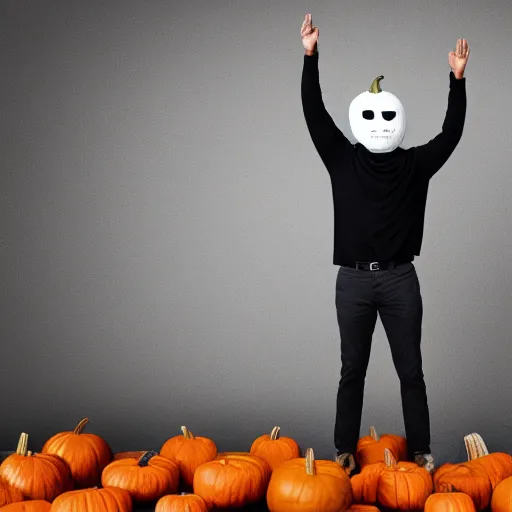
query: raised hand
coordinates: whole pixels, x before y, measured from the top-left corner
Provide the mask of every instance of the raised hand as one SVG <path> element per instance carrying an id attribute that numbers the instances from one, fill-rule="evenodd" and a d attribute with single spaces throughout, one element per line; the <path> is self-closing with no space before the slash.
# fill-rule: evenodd
<path id="1" fill-rule="evenodd" d="M 302 42 L 307 54 L 313 54 L 316 50 L 319 34 L 319 29 L 312 24 L 312 14 L 306 14 L 304 21 L 301 28 L 301 32 Z"/>
<path id="2" fill-rule="evenodd" d="M 455 51 L 449 52 L 449 64 L 456 78 L 459 79 L 463 77 L 465 68 L 469 57 L 470 51 L 467 40 L 463 39 L 458 39 Z"/>

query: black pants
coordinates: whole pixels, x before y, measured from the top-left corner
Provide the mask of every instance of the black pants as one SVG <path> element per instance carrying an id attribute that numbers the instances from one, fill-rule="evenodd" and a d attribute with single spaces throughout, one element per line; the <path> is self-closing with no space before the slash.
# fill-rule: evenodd
<path id="1" fill-rule="evenodd" d="M 338 392 L 334 440 L 338 453 L 348 452 L 354 454 L 360 432 L 365 378 L 370 355 L 371 345 L 378 312 L 389 342 L 394 365 L 400 381 L 403 413 L 409 456 L 418 451 L 430 453 L 430 424 L 420 345 L 421 337 L 423 306 L 416 269 L 411 262 L 389 270 L 371 271 L 358 270 L 347 267 L 340 267 L 336 283 L 336 307 L 341 340 L 341 354 L 342 366 Z"/>

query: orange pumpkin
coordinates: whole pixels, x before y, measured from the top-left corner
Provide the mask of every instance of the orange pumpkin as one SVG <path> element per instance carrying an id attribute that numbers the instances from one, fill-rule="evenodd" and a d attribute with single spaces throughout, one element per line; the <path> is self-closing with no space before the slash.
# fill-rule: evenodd
<path id="1" fill-rule="evenodd" d="M 351 477 L 351 483 L 353 494 L 353 500 L 355 503 L 366 504 L 373 504 L 377 503 L 377 495 L 379 478 L 382 472 L 386 467 L 385 462 L 376 462 L 378 463 L 369 464 L 364 467 L 361 472 Z"/>
<path id="2" fill-rule="evenodd" d="M 200 496 L 190 493 L 183 493 L 176 495 L 166 495 L 159 500 L 156 505 L 155 512 L 208 512 L 208 509 L 204 501 Z"/>
<path id="3" fill-rule="evenodd" d="M 69 467 L 65 461 L 58 456 L 49 454 L 34 454 L 28 450 L 28 434 L 22 432 L 16 452 L 7 457 L 0 466 L 0 477 L 23 493 L 26 497 L 32 500 L 42 500 L 51 501 L 60 494 L 73 488 L 73 482 Z"/>
<path id="4" fill-rule="evenodd" d="M 44 500 L 33 500 L 31 501 L 26 501 L 15 503 L 10 504 L 5 506 L 1 508 L 1 512 L 50 512 L 52 504 L 48 501 Z"/>
<path id="5" fill-rule="evenodd" d="M 120 460 L 128 458 L 137 458 L 137 459 L 144 455 L 148 450 L 143 450 L 141 451 L 132 451 L 118 452 L 113 454 L 113 460 Z"/>
<path id="6" fill-rule="evenodd" d="M 137 501 L 151 501 L 156 500 L 168 493 L 176 492 L 179 484 L 179 469 L 177 465 L 153 451 L 149 451 L 139 458 L 127 458 L 111 462 L 103 471 L 102 476 L 102 483 L 103 487 L 115 487 L 128 491 L 132 498 Z"/>
<path id="7" fill-rule="evenodd" d="M 486 509 L 490 503 L 493 492 L 500 482 L 512 475 L 512 455 L 498 452 L 490 454 L 485 443 L 479 434 L 474 433 L 464 436 L 465 445 L 469 461 L 457 464 L 448 463 L 440 466 L 434 474 L 434 483 L 436 492 L 446 492 L 459 491 L 468 494 L 472 499 L 478 511 Z"/>
<path id="8" fill-rule="evenodd" d="M 384 449 L 389 449 L 394 458 L 398 461 L 403 461 L 407 460 L 407 442 L 405 438 L 394 434 L 388 434 L 378 435 L 375 427 L 371 426 L 368 436 L 361 437 L 358 441 L 356 451 L 356 459 L 362 470 L 366 465 L 378 462 L 384 462 Z"/>
<path id="9" fill-rule="evenodd" d="M 476 511 L 473 501 L 469 495 L 459 492 L 453 492 L 449 493 L 435 493 L 429 496 L 425 504 L 424 512 L 476 512 Z"/>
<path id="10" fill-rule="evenodd" d="M 508 477 L 499 483 L 496 487 L 493 493 L 491 501 L 491 512 L 512 512 L 512 477 Z"/>
<path id="11" fill-rule="evenodd" d="M 353 503 L 347 511 L 348 512 L 380 512 L 378 508 L 376 506 L 364 504 L 359 504 Z"/>
<path id="12" fill-rule="evenodd" d="M 111 487 L 100 489 L 96 487 L 94 488 L 69 491 L 60 495 L 53 501 L 51 511 L 54 512 L 132 512 L 133 507 L 130 495 L 127 491 L 117 488 Z"/>
<path id="13" fill-rule="evenodd" d="M 185 426 L 181 426 L 183 435 L 175 436 L 167 440 L 163 445 L 160 452 L 161 456 L 167 458 L 177 464 L 180 470 L 182 480 L 187 486 L 192 486 L 195 471 L 201 464 L 214 460 L 218 452 L 217 448 L 213 440 L 205 437 L 195 437 Z"/>
<path id="14" fill-rule="evenodd" d="M 266 462 L 259 457 L 248 455 L 235 455 L 231 454 L 205 463 L 196 468 L 193 480 L 193 487 L 194 493 L 200 496 L 205 502 L 208 508 L 239 508 L 260 501 L 265 495 L 271 472 L 270 468 Z"/>
<path id="15" fill-rule="evenodd" d="M 57 455 L 66 461 L 70 468 L 73 479 L 77 487 L 90 487 L 100 483 L 101 473 L 104 468 L 112 459 L 112 452 L 107 442 L 98 435 L 83 432 L 84 429 L 88 422 L 88 418 L 83 418 L 73 431 L 67 431 L 56 434 L 46 441 L 42 449 L 42 453 Z"/>
<path id="16" fill-rule="evenodd" d="M 267 491 L 267 506 L 271 512 L 300 512 L 311 511 L 334 512 L 343 512 L 348 509 L 352 501 L 352 491 L 349 477 L 344 469 L 337 462 L 322 460 L 315 461 L 313 449 L 307 448 L 304 458 L 297 458 L 286 462 L 273 471 Z"/>
<path id="17" fill-rule="evenodd" d="M 0 507 L 13 503 L 20 502 L 24 500 L 24 496 L 21 490 L 11 485 L 7 482 L 0 478 Z"/>
<path id="18" fill-rule="evenodd" d="M 383 469 L 379 477 L 377 495 L 377 500 L 379 504 L 387 508 L 398 510 L 423 510 L 427 499 L 432 494 L 433 488 L 433 482 L 430 474 L 424 467 L 419 467 L 416 463 L 404 461 L 393 462 L 386 456 L 386 468 Z"/>
<path id="19" fill-rule="evenodd" d="M 267 462 L 272 470 L 289 460 L 300 457 L 300 453 L 299 446 L 295 440 L 289 437 L 280 437 L 280 426 L 275 426 L 271 431 L 270 435 L 266 434 L 259 437 L 253 442 L 250 449 L 250 453 L 261 457 Z"/>

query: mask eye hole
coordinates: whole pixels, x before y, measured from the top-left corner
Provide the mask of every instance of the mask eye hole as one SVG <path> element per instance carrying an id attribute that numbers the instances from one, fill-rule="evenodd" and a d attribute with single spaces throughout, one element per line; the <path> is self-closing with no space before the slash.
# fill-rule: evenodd
<path id="1" fill-rule="evenodd" d="M 382 118 L 383 116 L 384 120 L 389 121 L 393 120 L 396 116 L 396 112 L 394 111 L 383 111 L 382 114 Z"/>
<path id="2" fill-rule="evenodd" d="M 374 118 L 374 112 L 371 110 L 366 110 L 362 112 L 362 114 L 363 118 L 367 120 L 373 120 Z"/>

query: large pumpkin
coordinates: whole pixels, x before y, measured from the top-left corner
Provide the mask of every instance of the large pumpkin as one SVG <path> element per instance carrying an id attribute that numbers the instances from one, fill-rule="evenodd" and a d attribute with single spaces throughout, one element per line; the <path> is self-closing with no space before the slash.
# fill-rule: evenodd
<path id="1" fill-rule="evenodd" d="M 200 496 L 205 502 L 208 508 L 239 508 L 259 501 L 264 498 L 270 477 L 271 471 L 267 463 L 259 457 L 248 455 L 228 455 L 205 463 L 196 469 L 193 480 L 193 487 L 194 493 Z"/>
<path id="2" fill-rule="evenodd" d="M 394 458 L 398 461 L 405 461 L 407 458 L 407 442 L 405 438 L 394 434 L 384 434 L 379 436 L 374 426 L 370 426 L 369 435 L 361 437 L 358 441 L 356 451 L 356 459 L 362 469 L 369 464 L 377 462 L 384 462 L 384 449 L 389 449 Z"/>
<path id="3" fill-rule="evenodd" d="M 377 495 L 377 500 L 379 504 L 387 508 L 397 510 L 423 510 L 427 499 L 432 494 L 433 488 L 433 482 L 430 473 L 424 468 L 412 462 L 402 461 L 395 462 L 386 458 L 386 468 L 383 469 L 379 477 Z"/>
<path id="4" fill-rule="evenodd" d="M 280 437 L 280 426 L 275 426 L 270 434 L 265 434 L 257 438 L 252 444 L 250 449 L 250 453 L 261 457 L 267 462 L 272 470 L 289 460 L 300 457 L 299 446 L 295 440 L 289 437 Z"/>
<path id="5" fill-rule="evenodd" d="M 69 491 L 58 496 L 52 504 L 51 512 L 132 512 L 133 509 L 131 496 L 127 491 L 117 488 L 111 487 L 100 489 L 96 487 L 88 489 Z"/>
<path id="6" fill-rule="evenodd" d="M 24 496 L 22 491 L 0 478 L 0 507 L 16 502 L 20 502 L 24 500 Z"/>
<path id="7" fill-rule="evenodd" d="M 469 495 L 459 492 L 453 492 L 449 493 L 434 493 L 429 496 L 425 504 L 424 512 L 476 512 L 476 511 L 473 501 Z"/>
<path id="8" fill-rule="evenodd" d="M 179 469 L 177 465 L 171 461 L 165 458 L 160 456 L 153 451 L 148 451 L 143 456 L 138 459 L 134 458 L 127 458 L 111 462 L 103 471 L 102 476 L 102 483 L 103 487 L 115 487 L 128 491 L 132 498 L 137 501 L 153 501 L 158 499 L 166 494 L 176 492 L 179 484 Z"/>
<path id="9" fill-rule="evenodd" d="M 304 512 L 309 511 L 336 512 L 343 512 L 348 509 L 352 501 L 352 491 L 349 477 L 343 468 L 335 462 L 324 460 L 315 461 L 313 449 L 307 448 L 304 458 L 297 458 L 286 462 L 273 471 L 267 491 L 267 506 L 271 512 Z"/>
<path id="10" fill-rule="evenodd" d="M 156 505 L 155 512 L 208 512 L 208 507 L 201 497 L 192 493 L 181 493 L 174 495 L 166 495 L 159 500 Z"/>
<path id="11" fill-rule="evenodd" d="M 1 512 L 50 512 L 52 504 L 48 501 L 44 500 L 32 500 L 30 501 L 26 501 L 15 503 L 10 504 L 5 506 L 1 508 Z"/>
<path id="12" fill-rule="evenodd" d="M 512 456 L 508 454 L 499 452 L 490 454 L 483 440 L 480 435 L 474 433 L 463 437 L 469 461 L 457 464 L 448 463 L 441 466 L 433 473 L 435 492 L 451 492 L 458 491 L 468 494 L 472 499 L 477 511 L 486 509 L 490 503 L 493 491 L 501 481 L 512 475 Z"/>
<path id="13" fill-rule="evenodd" d="M 59 495 L 73 488 L 73 482 L 69 467 L 65 461 L 57 455 L 45 454 L 35 454 L 28 450 L 28 434 L 22 432 L 16 452 L 5 459 L 0 466 L 0 477 L 23 493 L 26 497 L 32 500 L 42 500 L 51 501 Z"/>
<path id="14" fill-rule="evenodd" d="M 508 477 L 499 483 L 496 487 L 493 493 L 491 501 L 491 508 L 492 512 L 512 512 L 512 477 Z"/>
<path id="15" fill-rule="evenodd" d="M 88 418 L 83 418 L 73 431 L 67 431 L 56 434 L 46 441 L 42 449 L 42 453 L 47 453 L 59 456 L 67 462 L 70 468 L 73 479 L 77 487 L 91 487 L 99 483 L 101 479 L 101 473 L 104 468 L 112 459 L 112 452 L 107 442 L 97 434 L 85 433 L 83 431 L 88 422 Z"/>
<path id="16" fill-rule="evenodd" d="M 167 440 L 163 445 L 160 451 L 161 456 L 167 458 L 177 464 L 180 470 L 182 481 L 188 486 L 192 486 L 194 474 L 197 468 L 202 464 L 213 460 L 216 456 L 218 452 L 214 441 L 205 437 L 196 437 L 191 433 L 186 426 L 182 426 L 182 435 L 175 436 Z"/>

